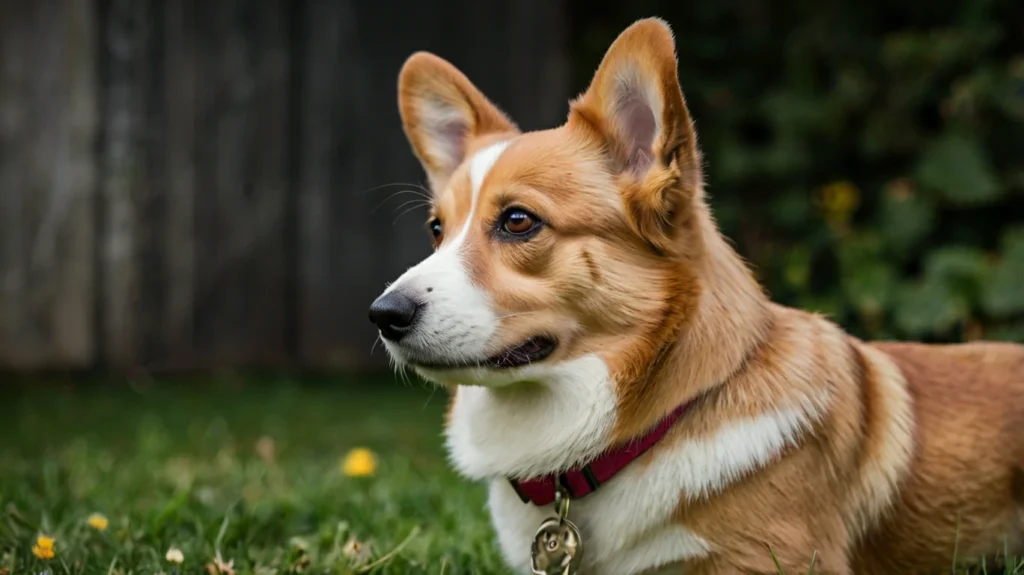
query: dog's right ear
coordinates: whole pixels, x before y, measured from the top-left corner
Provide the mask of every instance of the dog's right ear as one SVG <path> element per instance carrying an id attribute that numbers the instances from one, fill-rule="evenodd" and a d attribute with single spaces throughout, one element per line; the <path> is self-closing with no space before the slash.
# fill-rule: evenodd
<path id="1" fill-rule="evenodd" d="M 465 159 L 475 140 L 484 136 L 501 133 L 518 133 L 518 128 L 499 108 L 492 103 L 456 68 L 444 59 L 426 52 L 417 52 L 404 63 L 399 78 L 398 92 L 399 107 L 404 130 L 416 155 L 424 168 L 435 192 L 440 191 L 446 184 L 452 173 Z"/>

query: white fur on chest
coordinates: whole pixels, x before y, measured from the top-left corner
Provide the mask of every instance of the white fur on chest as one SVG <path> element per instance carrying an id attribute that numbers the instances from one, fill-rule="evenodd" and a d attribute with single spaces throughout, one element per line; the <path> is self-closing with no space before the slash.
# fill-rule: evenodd
<path id="1" fill-rule="evenodd" d="M 603 361 L 594 355 L 559 364 L 527 367 L 519 376 L 536 384 L 517 384 L 500 388 L 458 387 L 446 435 L 450 456 L 456 468 L 466 477 L 490 481 L 489 508 L 501 548 L 511 567 L 529 574 L 529 548 L 539 523 L 555 514 L 552 507 L 541 508 L 522 502 L 506 480 L 509 476 L 534 476 L 560 471 L 591 459 L 607 448 L 615 421 L 616 388 Z M 691 500 L 710 497 L 749 472 L 767 464 L 785 448 L 795 442 L 808 423 L 819 415 L 820 402 L 804 401 L 723 425 L 709 436 L 696 439 L 677 439 L 670 445 L 657 446 L 651 460 L 631 464 L 589 496 L 571 503 L 570 518 L 581 530 L 585 548 L 584 572 L 596 575 L 635 575 L 712 553 L 715 542 L 702 539 L 672 517 L 683 497 Z"/>
<path id="2" fill-rule="evenodd" d="M 590 356 L 556 365 L 527 368 L 520 377 L 537 382 L 499 388 L 459 387 L 447 431 L 449 454 L 456 468 L 467 477 L 491 480 L 489 506 L 502 551 L 511 566 L 528 574 L 530 544 L 541 521 L 553 515 L 553 507 L 540 508 L 522 502 L 506 480 L 510 476 L 532 476 L 550 473 L 596 457 L 607 447 L 616 419 L 616 397 L 614 384 L 602 359 Z M 705 554 L 709 545 L 682 526 L 668 523 L 681 495 L 680 484 L 665 475 L 661 460 L 647 466 L 631 465 L 592 494 L 571 504 L 570 517 L 582 531 L 585 547 L 585 567 L 586 573 L 626 575 Z"/>
<path id="3" fill-rule="evenodd" d="M 659 482 L 661 474 L 658 469 L 632 466 L 585 498 L 571 503 L 569 517 L 580 529 L 584 543 L 584 573 L 596 575 L 626 575 L 644 573 L 651 569 L 703 556 L 710 550 L 710 544 L 679 524 L 670 522 L 681 491 L 670 483 Z M 489 504 L 492 520 L 503 553 L 510 564 L 519 571 L 529 574 L 530 546 L 537 528 L 543 520 L 554 515 L 552 505 L 541 508 L 522 502 L 505 479 L 494 479 L 490 485 Z"/>

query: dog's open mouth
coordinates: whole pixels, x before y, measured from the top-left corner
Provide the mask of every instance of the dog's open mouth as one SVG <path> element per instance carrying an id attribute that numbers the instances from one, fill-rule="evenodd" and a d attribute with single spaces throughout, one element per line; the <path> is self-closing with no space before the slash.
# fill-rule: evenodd
<path id="1" fill-rule="evenodd" d="M 495 369 L 508 369 L 522 366 L 541 361 L 551 355 L 558 345 L 556 340 L 546 336 L 534 336 L 519 344 L 481 361 L 445 362 L 410 359 L 409 363 L 425 369 L 434 370 L 447 370 L 480 367 Z"/>
<path id="2" fill-rule="evenodd" d="M 555 349 L 557 343 L 554 339 L 543 336 L 535 336 L 516 346 L 508 349 L 500 354 L 493 356 L 486 361 L 485 365 L 494 368 L 510 368 L 517 367 L 546 359 Z"/>

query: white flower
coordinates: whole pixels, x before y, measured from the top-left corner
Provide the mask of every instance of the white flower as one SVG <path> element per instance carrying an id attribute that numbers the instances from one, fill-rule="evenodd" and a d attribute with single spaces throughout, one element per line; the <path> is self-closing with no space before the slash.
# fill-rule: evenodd
<path id="1" fill-rule="evenodd" d="M 181 550 L 177 548 L 172 546 L 168 550 L 165 557 L 167 561 L 172 563 L 179 564 L 183 562 L 184 556 Z"/>

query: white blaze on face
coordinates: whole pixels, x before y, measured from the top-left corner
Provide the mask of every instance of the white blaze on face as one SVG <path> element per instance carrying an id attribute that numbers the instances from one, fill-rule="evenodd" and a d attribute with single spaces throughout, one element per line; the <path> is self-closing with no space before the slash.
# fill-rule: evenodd
<path id="1" fill-rule="evenodd" d="M 412 331 L 398 343 L 383 341 L 389 352 L 400 364 L 418 359 L 434 363 L 484 360 L 487 354 L 487 346 L 497 329 L 498 319 L 491 307 L 487 293 L 472 283 L 463 260 L 462 248 L 474 220 L 482 185 L 487 175 L 509 143 L 504 141 L 492 145 L 475 154 L 469 161 L 469 175 L 471 183 L 471 207 L 464 224 L 452 240 L 444 244 L 433 254 L 409 270 L 392 283 L 384 293 L 401 290 L 424 304 Z"/>

